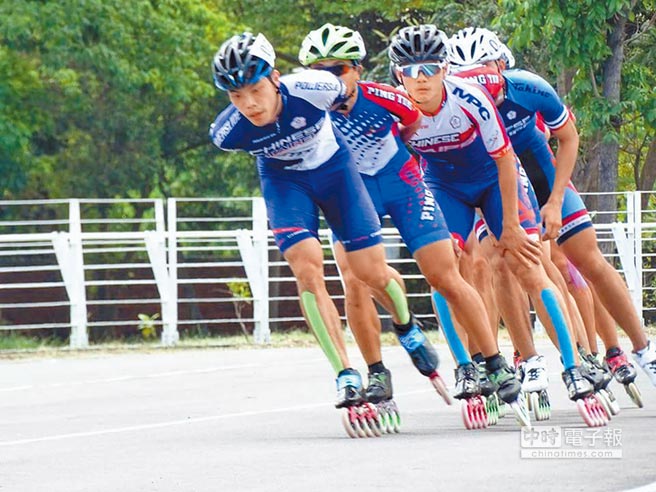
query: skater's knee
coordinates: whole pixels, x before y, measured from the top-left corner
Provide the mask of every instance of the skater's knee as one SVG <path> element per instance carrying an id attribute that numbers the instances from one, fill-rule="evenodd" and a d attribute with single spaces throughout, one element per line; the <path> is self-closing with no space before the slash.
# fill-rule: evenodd
<path id="1" fill-rule="evenodd" d="M 294 271 L 295 275 L 300 291 L 309 291 L 314 292 L 325 287 L 322 267 L 317 268 L 310 264 L 308 264 Z"/>
<path id="2" fill-rule="evenodd" d="M 474 278 L 479 279 L 487 279 L 491 278 L 491 269 L 490 262 L 485 258 L 481 256 L 476 256 L 472 262 L 472 271 Z"/>
<path id="3" fill-rule="evenodd" d="M 377 290 L 382 290 L 389 284 L 391 276 L 385 264 L 384 263 L 381 267 L 377 266 L 373 268 L 359 268 L 353 272 L 355 279 L 367 286 Z"/>
<path id="4" fill-rule="evenodd" d="M 545 271 L 541 266 L 537 265 L 526 266 L 522 265 L 514 269 L 514 274 L 522 287 L 530 296 L 538 295 L 546 288 L 551 287 L 555 288 Z"/>
<path id="5" fill-rule="evenodd" d="M 349 299 L 354 300 L 365 300 L 371 298 L 371 290 L 368 285 L 358 279 L 354 277 L 348 281 L 344 280 L 344 288 L 345 294 Z"/>

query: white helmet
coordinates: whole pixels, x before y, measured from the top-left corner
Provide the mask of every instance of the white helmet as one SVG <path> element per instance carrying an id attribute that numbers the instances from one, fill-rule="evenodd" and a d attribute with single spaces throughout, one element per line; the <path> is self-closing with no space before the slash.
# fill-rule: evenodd
<path id="1" fill-rule="evenodd" d="M 451 64 L 458 66 L 469 66 L 473 65 L 501 59 L 506 62 L 507 67 L 510 68 L 515 65 L 515 60 L 509 48 L 499 40 L 498 36 L 493 32 L 484 28 L 467 27 L 459 31 L 449 39 L 449 53 L 448 57 Z"/>
<path id="2" fill-rule="evenodd" d="M 343 26 L 334 26 L 333 24 L 327 23 L 317 29 L 310 32 L 303 41 L 298 56 L 300 63 L 306 67 L 320 60 L 331 59 L 361 61 L 366 55 L 366 51 L 362 37 L 358 32 Z"/>

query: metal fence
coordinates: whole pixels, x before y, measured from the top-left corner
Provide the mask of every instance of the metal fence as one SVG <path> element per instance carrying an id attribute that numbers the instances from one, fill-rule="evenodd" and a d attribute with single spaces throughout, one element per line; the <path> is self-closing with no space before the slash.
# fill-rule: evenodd
<path id="1" fill-rule="evenodd" d="M 260 343 L 268 341 L 271 330 L 303 325 L 292 274 L 279 253 L 267 228 L 265 205 L 261 198 L 173 199 L 90 200 L 84 199 L 54 200 L 0 201 L 0 331 L 65 332 L 72 347 L 86 347 L 98 330 L 110 330 L 113 335 L 132 333 L 147 324 L 158 327 L 163 345 L 176 344 L 181 334 L 244 331 Z M 618 206 L 611 223 L 604 223 L 603 214 L 592 212 L 597 232 L 608 258 L 624 275 L 637 310 L 648 320 L 656 315 L 655 210 L 642 210 L 640 192 L 616 193 Z M 383 228 L 386 250 L 390 264 L 399 270 L 406 281 L 412 308 L 425 317 L 431 316 L 428 287 L 393 226 Z M 324 228 L 320 233 L 325 253 L 327 286 L 342 313 L 343 293 L 329 242 L 329 231 Z"/>

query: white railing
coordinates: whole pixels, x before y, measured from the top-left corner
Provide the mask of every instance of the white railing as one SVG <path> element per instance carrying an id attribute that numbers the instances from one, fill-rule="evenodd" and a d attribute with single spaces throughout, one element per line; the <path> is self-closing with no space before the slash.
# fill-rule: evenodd
<path id="1" fill-rule="evenodd" d="M 195 326 L 231 329 L 240 324 L 251 328 L 256 343 L 268 342 L 272 325 L 303 324 L 291 273 L 278 252 L 267 227 L 265 206 L 262 198 L 176 199 L 162 200 L 82 200 L 0 201 L 0 331 L 43 330 L 68 330 L 72 347 L 87 347 L 90 329 L 109 328 L 118 334 L 138 326 L 137 312 L 152 312 L 151 322 L 161 327 L 161 342 L 166 345 L 176 344 L 181 330 L 192 330 Z M 627 205 L 615 213 L 615 223 L 596 224 L 600 242 L 613 245 L 608 257 L 624 275 L 637 310 L 645 316 L 654 315 L 652 278 L 656 275 L 655 233 L 656 229 L 656 211 L 641 209 L 641 193 L 627 192 L 615 194 Z M 408 284 L 410 300 L 425 317 L 430 316 L 428 288 L 412 260 L 404 250 L 396 229 L 385 227 L 384 234 L 389 261 L 402 275 Z M 329 242 L 329 230 L 321 229 L 321 236 L 325 250 L 327 284 L 340 309 L 343 297 Z M 245 286 L 250 288 L 241 292 L 234 286 Z M 596 221 L 601 215 L 592 213 Z"/>

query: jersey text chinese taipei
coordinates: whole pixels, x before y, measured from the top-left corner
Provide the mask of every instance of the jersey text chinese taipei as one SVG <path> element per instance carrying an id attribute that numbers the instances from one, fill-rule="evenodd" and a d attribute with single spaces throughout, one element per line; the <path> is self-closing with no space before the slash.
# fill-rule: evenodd
<path id="1" fill-rule="evenodd" d="M 281 77 L 280 81 L 283 109 L 278 120 L 274 123 L 261 127 L 253 125 L 232 105 L 218 115 L 210 130 L 210 136 L 215 145 L 224 150 L 244 150 L 257 157 L 258 167 L 265 166 L 298 170 L 307 170 L 316 168 L 327 162 L 337 151 L 339 147 L 327 111 L 334 105 L 346 99 L 346 90 L 344 84 L 332 74 L 320 71 L 309 70 L 301 73 Z"/>
<path id="2" fill-rule="evenodd" d="M 435 115 L 424 114 L 421 127 L 411 139 L 410 144 L 420 153 L 427 163 L 425 176 L 451 182 L 466 182 L 482 179 L 488 180 L 496 179 L 496 167 L 494 159 L 511 150 L 510 142 L 494 105 L 487 94 L 479 87 L 454 77 L 448 76 L 444 79 L 445 94 L 442 106 Z"/>
<path id="3" fill-rule="evenodd" d="M 347 100 L 345 86 L 338 78 L 327 72 L 310 70 L 280 78 L 280 95 L 282 106 L 275 122 L 262 127 L 254 126 L 231 105 L 217 117 L 210 130 L 210 135 L 215 145 L 225 150 L 244 150 L 257 157 L 258 171 L 262 193 L 266 203 L 268 219 L 278 247 L 283 253 L 296 244 L 307 239 L 318 238 L 319 209 L 347 251 L 355 251 L 380 243 L 380 222 L 361 177 L 354 165 L 349 152 L 339 136 L 334 132 L 328 109 Z"/>

